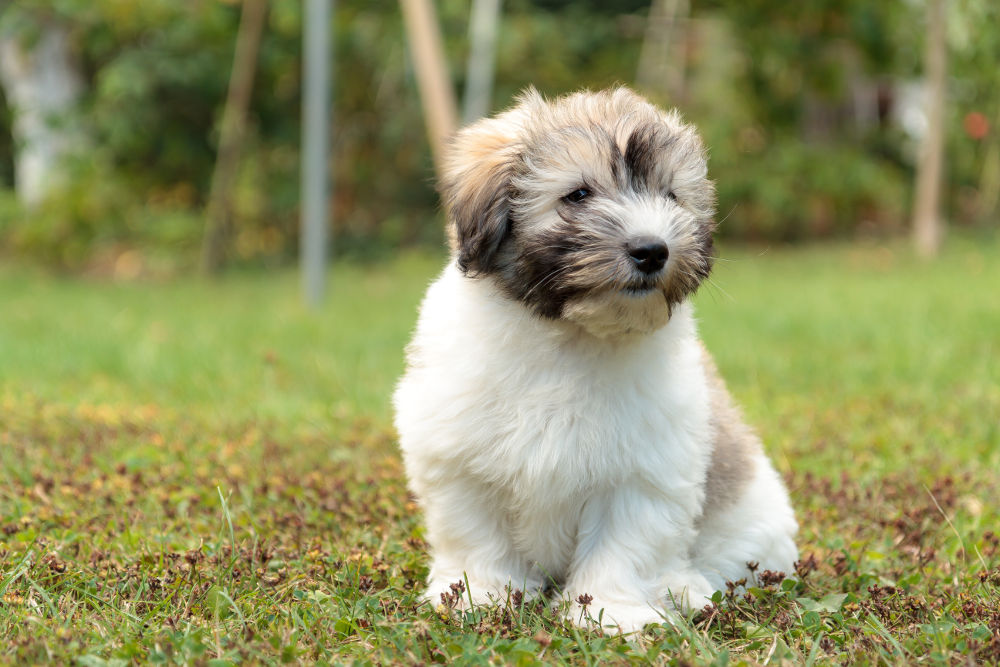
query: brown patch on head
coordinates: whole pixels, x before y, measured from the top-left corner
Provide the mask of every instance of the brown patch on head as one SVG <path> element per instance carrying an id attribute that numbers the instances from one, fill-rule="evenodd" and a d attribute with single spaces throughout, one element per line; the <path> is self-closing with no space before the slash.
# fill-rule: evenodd
<path id="1" fill-rule="evenodd" d="M 452 141 L 445 158 L 444 173 L 439 183 L 439 190 L 450 218 L 449 239 L 459 267 L 465 272 L 474 274 L 489 273 L 493 267 L 493 259 L 508 229 L 511 197 L 511 180 L 520 152 L 512 126 L 497 119 L 485 119 L 461 130 Z"/>
<path id="2" fill-rule="evenodd" d="M 728 508 L 737 500 L 753 476 L 753 456 L 762 450 L 760 440 L 745 422 L 739 409 L 733 402 L 726 386 L 709 352 L 702 345 L 702 358 L 708 384 L 713 433 L 712 454 L 706 482 L 706 502 L 703 516 Z"/>
<path id="3" fill-rule="evenodd" d="M 671 144 L 677 140 L 677 136 L 666 133 L 661 125 L 657 123 L 648 123 L 639 126 L 631 132 L 628 138 L 625 151 L 622 160 L 626 167 L 631 188 L 637 192 L 645 192 L 651 187 L 656 187 L 657 183 L 653 183 L 660 155 L 669 148 Z"/>

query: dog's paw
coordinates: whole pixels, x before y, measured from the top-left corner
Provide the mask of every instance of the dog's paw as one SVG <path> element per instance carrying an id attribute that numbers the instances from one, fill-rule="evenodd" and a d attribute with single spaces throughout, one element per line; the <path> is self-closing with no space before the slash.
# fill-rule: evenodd
<path id="1" fill-rule="evenodd" d="M 457 576 L 450 578 L 445 577 L 432 579 L 429 583 L 423 598 L 436 608 L 463 611 L 472 607 L 487 606 L 504 602 L 520 593 L 521 596 L 538 594 L 536 590 L 530 588 L 526 593 L 508 584 L 501 585 L 488 583 L 466 576 Z"/>
<path id="2" fill-rule="evenodd" d="M 650 604 L 638 604 L 607 602 L 602 602 L 588 595 L 580 595 L 571 602 L 567 615 L 568 620 L 581 627 L 600 628 L 606 632 L 617 634 L 630 634 L 640 632 L 648 625 L 672 621 L 677 612 L 662 606 L 658 608 Z"/>
<path id="3" fill-rule="evenodd" d="M 710 603 L 715 589 L 703 575 L 697 572 L 691 571 L 672 575 L 666 578 L 664 600 L 667 605 L 681 613 L 685 613 L 692 609 L 698 609 Z"/>

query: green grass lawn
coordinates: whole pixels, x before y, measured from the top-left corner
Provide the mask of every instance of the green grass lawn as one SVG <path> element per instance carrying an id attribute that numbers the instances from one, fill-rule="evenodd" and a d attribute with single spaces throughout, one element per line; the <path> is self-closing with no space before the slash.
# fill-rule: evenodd
<path id="1" fill-rule="evenodd" d="M 0 662 L 85 664 L 266 662 L 399 663 L 431 662 L 748 664 L 1000 662 L 1000 241 L 957 237 L 936 263 L 917 262 L 901 243 L 759 250 L 724 248 L 712 281 L 697 297 L 702 333 L 733 390 L 788 481 L 801 522 L 799 579 L 750 581 L 749 593 L 729 593 L 676 628 L 665 625 L 630 640 L 574 629 L 542 605 L 515 597 L 498 607 L 450 616 L 417 603 L 428 560 L 418 512 L 408 498 L 390 420 L 389 398 L 421 295 L 442 259 L 410 254 L 386 263 L 335 267 L 328 302 L 318 313 L 300 306 L 297 276 L 290 272 L 233 274 L 213 284 L 193 279 L 152 285 L 73 281 L 14 266 L 0 272 Z"/>

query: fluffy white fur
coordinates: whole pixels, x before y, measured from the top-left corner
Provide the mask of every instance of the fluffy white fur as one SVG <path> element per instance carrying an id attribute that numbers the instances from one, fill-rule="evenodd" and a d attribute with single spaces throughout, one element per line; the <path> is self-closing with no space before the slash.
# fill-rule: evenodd
<path id="1" fill-rule="evenodd" d="M 623 632 L 635 631 L 677 609 L 700 606 L 728 581 L 748 576 L 747 562 L 790 573 L 798 554 L 793 540 L 796 524 L 784 486 L 752 434 L 746 435 L 746 454 L 725 479 L 732 497 L 710 498 L 708 481 L 720 415 L 713 415 L 712 370 L 697 335 L 692 306 L 687 300 L 668 309 L 660 292 L 635 295 L 618 291 L 572 299 L 559 319 L 541 317 L 504 291 L 492 277 L 467 275 L 452 261 L 427 291 L 414 338 L 407 350 L 408 368 L 395 393 L 396 424 L 411 486 L 423 508 L 433 557 L 426 597 L 436 604 L 450 584 L 467 579 L 475 603 L 504 597 L 507 586 L 541 594 L 554 584 L 560 595 L 573 601 L 572 618 L 580 619 L 579 595 L 591 595 L 590 615 Z M 669 240 L 685 232 L 676 221 L 684 217 L 664 199 L 656 207 L 640 200 L 619 215 L 644 234 L 655 233 Z"/>

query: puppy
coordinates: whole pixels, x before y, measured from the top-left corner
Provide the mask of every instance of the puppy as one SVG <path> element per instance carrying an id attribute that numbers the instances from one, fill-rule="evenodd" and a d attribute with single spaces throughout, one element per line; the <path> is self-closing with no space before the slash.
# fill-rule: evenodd
<path id="1" fill-rule="evenodd" d="M 793 540 L 797 527 L 786 490 L 751 430 L 744 424 L 698 335 L 690 298 L 711 272 L 714 193 L 701 140 L 676 112 L 664 113 L 624 87 L 602 92 L 580 92 L 548 102 L 530 88 L 510 110 L 462 129 L 452 141 L 439 187 L 449 218 L 451 261 L 425 294 L 414 339 L 407 349 L 407 369 L 394 395 L 395 419 L 411 488 L 422 506 L 433 559 L 426 598 L 436 602 L 453 582 L 468 581 L 467 596 L 476 604 L 504 597 L 508 587 L 541 594 L 554 585 L 571 601 L 570 615 L 578 620 L 584 611 L 621 632 L 633 632 L 673 611 L 702 606 L 715 590 L 749 575 L 747 563 L 790 573 L 798 554 Z"/>

